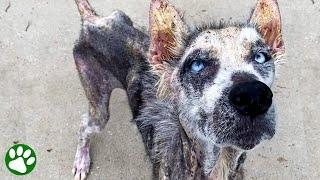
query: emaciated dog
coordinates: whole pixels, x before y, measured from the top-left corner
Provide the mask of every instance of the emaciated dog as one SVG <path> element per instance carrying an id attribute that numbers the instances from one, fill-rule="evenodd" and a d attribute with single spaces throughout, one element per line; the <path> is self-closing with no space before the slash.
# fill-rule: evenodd
<path id="1" fill-rule="evenodd" d="M 79 143 L 74 163 L 73 172 L 76 179 L 85 179 L 90 167 L 89 146 L 90 136 L 94 133 L 100 132 L 105 126 L 109 118 L 109 101 L 111 92 L 117 87 L 126 90 L 134 119 L 143 138 L 147 152 L 153 165 L 153 179 L 212 179 L 226 180 L 231 179 L 243 179 L 242 165 L 246 157 L 245 151 L 252 149 L 265 140 L 269 140 L 274 136 L 276 123 L 275 107 L 271 87 L 275 78 L 275 69 L 277 62 L 281 61 L 284 54 L 284 45 L 281 33 L 281 20 L 277 0 L 259 0 L 248 22 L 237 24 L 212 23 L 196 28 L 191 28 L 186 25 L 179 13 L 167 0 L 152 0 L 150 7 L 150 26 L 149 35 L 134 27 L 130 18 L 120 11 L 116 11 L 107 17 L 99 17 L 86 0 L 75 0 L 82 18 L 82 27 L 79 39 L 74 48 L 74 56 L 77 69 L 89 103 L 89 109 L 82 121 L 79 136 Z"/>

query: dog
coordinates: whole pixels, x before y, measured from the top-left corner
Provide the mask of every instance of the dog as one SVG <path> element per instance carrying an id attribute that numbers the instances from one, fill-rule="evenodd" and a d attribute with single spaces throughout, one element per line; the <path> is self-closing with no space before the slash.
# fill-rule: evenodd
<path id="1" fill-rule="evenodd" d="M 109 118 L 109 101 L 112 90 L 118 88 L 126 90 L 134 120 L 140 132 L 148 154 L 153 166 L 153 179 L 217 179 L 221 180 L 234 179 L 243 179 L 243 164 L 246 158 L 246 151 L 253 149 L 263 141 L 269 140 L 275 135 L 276 127 L 276 114 L 271 87 L 275 78 L 276 67 L 283 58 L 285 50 L 281 29 L 281 18 L 277 0 L 258 0 L 257 4 L 247 22 L 238 24 L 218 23 L 211 23 L 195 28 L 191 28 L 185 24 L 180 14 L 168 0 L 151 0 L 149 16 L 149 34 L 134 27 L 133 23 L 127 15 L 120 11 L 116 11 L 106 18 L 97 15 L 87 0 L 75 0 L 82 19 L 82 29 L 73 51 L 76 66 L 89 103 L 88 113 L 83 116 L 79 133 L 79 140 L 73 168 L 74 179 L 85 179 L 90 167 L 89 146 L 91 134 L 100 132 L 105 126 Z"/>

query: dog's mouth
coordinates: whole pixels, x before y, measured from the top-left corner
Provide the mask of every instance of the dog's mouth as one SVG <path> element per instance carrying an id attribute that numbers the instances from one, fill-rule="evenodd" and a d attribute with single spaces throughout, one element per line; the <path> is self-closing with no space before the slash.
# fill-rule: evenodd
<path id="1" fill-rule="evenodd" d="M 252 149 L 265 140 L 270 140 L 274 136 L 275 132 L 275 109 L 272 105 L 267 112 L 258 116 L 253 117 L 240 114 L 230 106 L 225 104 L 225 106 L 220 106 L 220 107 L 228 109 L 228 111 L 225 111 L 225 109 L 219 109 L 218 112 L 226 112 L 228 113 L 215 113 L 213 117 L 215 119 L 219 119 L 218 122 L 214 123 L 215 134 L 217 139 L 216 143 L 224 147 L 229 146 L 233 146 L 244 150 L 248 150 Z"/>
<path id="2" fill-rule="evenodd" d="M 275 133 L 275 112 L 272 98 L 273 94 L 270 88 L 265 84 L 259 81 L 247 81 L 249 82 L 244 82 L 233 85 L 231 88 L 226 90 L 224 98 L 220 99 L 216 107 L 213 119 L 219 119 L 216 125 L 218 144 L 235 146 L 242 149 L 247 150 L 254 148 L 257 145 L 264 140 L 271 139 Z"/>
<path id="3" fill-rule="evenodd" d="M 258 129 L 254 130 L 249 130 L 243 133 L 236 133 L 233 138 L 232 136 L 227 144 L 229 144 L 232 146 L 234 146 L 244 150 L 250 150 L 257 146 L 258 145 L 263 141 L 266 140 L 270 140 L 274 135 L 275 131 L 270 129 L 268 130 L 260 129 Z"/>

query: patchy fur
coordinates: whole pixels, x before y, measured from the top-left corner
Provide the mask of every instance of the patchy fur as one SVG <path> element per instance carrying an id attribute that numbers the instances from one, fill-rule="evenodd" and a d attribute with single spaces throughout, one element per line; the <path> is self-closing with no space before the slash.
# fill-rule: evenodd
<path id="1" fill-rule="evenodd" d="M 243 165 L 246 155 L 245 151 L 252 149 L 263 141 L 271 139 L 275 133 L 276 120 L 275 109 L 270 88 L 274 80 L 275 72 L 275 61 L 281 61 L 284 50 L 280 27 L 280 14 L 275 0 L 259 0 L 258 4 L 249 23 L 241 24 L 212 24 L 193 30 L 187 27 L 173 6 L 166 0 L 152 0 L 150 8 L 150 36 L 134 27 L 129 17 L 120 11 L 116 11 L 107 17 L 99 17 L 86 0 L 76 0 L 82 21 L 82 28 L 79 39 L 76 43 L 73 53 L 78 72 L 87 97 L 89 102 L 89 110 L 80 127 L 79 136 L 79 143 L 74 163 L 73 172 L 76 179 L 84 179 L 89 171 L 90 166 L 89 145 L 91 135 L 102 130 L 105 126 L 109 118 L 109 101 L 111 93 L 116 87 L 126 90 L 130 106 L 132 110 L 134 119 L 142 136 L 147 151 L 153 166 L 153 178 L 157 179 L 224 180 L 230 179 L 237 180 L 243 179 Z M 261 19 L 266 10 L 274 13 L 269 14 L 266 19 Z M 272 28 L 276 26 L 277 30 L 273 32 Z M 266 21 L 273 22 L 277 24 L 266 23 Z"/>

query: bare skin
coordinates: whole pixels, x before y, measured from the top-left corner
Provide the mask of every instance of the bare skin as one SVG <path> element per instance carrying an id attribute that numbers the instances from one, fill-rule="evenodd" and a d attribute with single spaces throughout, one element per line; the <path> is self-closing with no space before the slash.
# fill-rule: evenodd
<path id="1" fill-rule="evenodd" d="M 73 54 L 79 75 L 89 103 L 88 111 L 83 117 L 79 132 L 79 141 L 72 172 L 75 178 L 81 180 L 86 178 L 90 168 L 90 137 L 95 133 L 99 133 L 106 125 L 109 119 L 109 100 L 112 92 L 116 87 L 126 90 L 134 118 L 143 137 L 149 155 L 153 163 L 154 179 L 206 179 L 210 180 L 219 179 L 243 179 L 242 167 L 245 157 L 244 151 L 251 149 L 263 140 L 270 139 L 274 134 L 274 109 L 270 104 L 257 111 L 258 115 L 254 119 L 251 111 L 249 116 L 242 114 L 244 110 L 230 105 L 229 95 L 231 90 L 240 83 L 256 81 L 255 88 L 261 88 L 272 96 L 269 88 L 273 82 L 274 68 L 273 59 L 278 60 L 284 52 L 284 48 L 281 34 L 280 14 L 275 0 L 260 0 L 251 20 L 263 34 L 259 34 L 256 28 L 249 26 L 244 28 L 239 26 L 205 29 L 201 32 L 195 32 L 196 37 L 187 43 L 184 37 L 190 32 L 175 9 L 167 0 L 152 0 L 150 8 L 150 36 L 134 27 L 129 17 L 120 11 L 116 11 L 107 17 L 101 17 L 97 15 L 87 0 L 75 0 L 82 20 L 82 27 L 80 37 L 75 46 Z M 188 65 L 189 60 L 200 60 L 204 58 L 209 65 L 202 78 L 193 71 L 203 67 L 196 63 L 195 67 Z M 270 57 L 270 61 L 263 64 L 257 64 L 255 56 L 252 52 L 258 53 L 262 51 Z M 261 16 L 267 12 L 272 13 L 268 16 Z M 257 122 L 250 124 L 248 119 Z"/>

